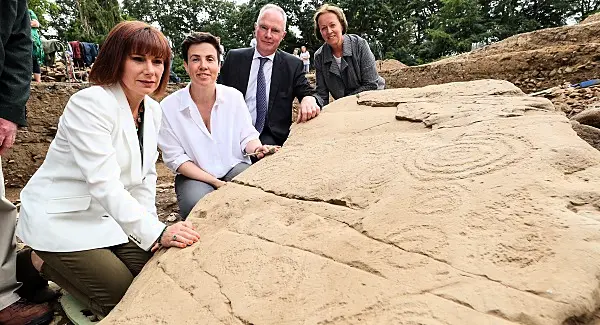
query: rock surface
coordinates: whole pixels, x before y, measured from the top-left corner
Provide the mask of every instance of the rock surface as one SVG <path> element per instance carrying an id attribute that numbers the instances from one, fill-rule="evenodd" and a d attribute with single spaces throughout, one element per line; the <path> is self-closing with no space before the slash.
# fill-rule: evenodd
<path id="1" fill-rule="evenodd" d="M 557 112 L 547 99 L 526 97 L 516 87 L 502 81 L 483 81 L 410 89 L 401 89 L 372 92 L 335 101 L 315 121 L 293 127 L 291 137 L 280 152 L 254 165 L 233 182 L 206 196 L 189 216 L 203 236 L 200 242 L 187 249 L 174 249 L 158 252 L 136 279 L 119 306 L 100 324 L 423 324 L 427 325 L 504 324 L 589 324 L 600 304 L 600 211 L 600 153 L 577 136 L 564 114 Z"/>

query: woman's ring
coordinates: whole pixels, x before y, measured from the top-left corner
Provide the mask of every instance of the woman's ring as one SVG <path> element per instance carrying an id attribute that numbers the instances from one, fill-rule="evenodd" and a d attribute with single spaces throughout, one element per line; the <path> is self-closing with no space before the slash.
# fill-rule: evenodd
<path id="1" fill-rule="evenodd" d="M 173 240 L 176 241 L 177 240 L 177 236 L 175 235 L 173 235 Z"/>

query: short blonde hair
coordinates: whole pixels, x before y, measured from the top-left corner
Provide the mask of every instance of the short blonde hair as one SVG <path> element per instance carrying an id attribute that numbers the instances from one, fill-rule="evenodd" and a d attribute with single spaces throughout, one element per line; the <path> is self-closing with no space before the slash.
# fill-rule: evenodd
<path id="1" fill-rule="evenodd" d="M 327 13 L 332 13 L 336 15 L 339 21 L 342 26 L 342 34 L 346 34 L 348 26 L 347 20 L 344 13 L 342 9 L 336 6 L 331 5 L 327 4 L 324 4 L 317 10 L 314 16 L 314 29 L 315 35 L 319 40 L 324 41 L 324 39 L 322 38 L 318 24 L 318 20 L 321 15 Z"/>

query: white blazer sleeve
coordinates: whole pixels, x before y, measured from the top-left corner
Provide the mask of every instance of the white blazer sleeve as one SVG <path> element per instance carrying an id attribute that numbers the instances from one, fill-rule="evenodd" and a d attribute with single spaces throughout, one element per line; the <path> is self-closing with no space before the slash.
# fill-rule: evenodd
<path id="1" fill-rule="evenodd" d="M 155 217 L 126 190 L 120 179 L 121 170 L 117 161 L 115 148 L 113 147 L 111 133 L 119 124 L 115 122 L 121 112 L 115 101 L 108 98 L 109 94 L 103 91 L 96 92 L 86 92 L 81 95 L 73 95 L 67 105 L 63 114 L 62 120 L 74 159 L 81 171 L 88 184 L 90 194 L 109 214 L 122 228 L 125 233 L 131 238 L 138 238 L 136 242 L 142 249 L 149 250 L 165 226 Z"/>

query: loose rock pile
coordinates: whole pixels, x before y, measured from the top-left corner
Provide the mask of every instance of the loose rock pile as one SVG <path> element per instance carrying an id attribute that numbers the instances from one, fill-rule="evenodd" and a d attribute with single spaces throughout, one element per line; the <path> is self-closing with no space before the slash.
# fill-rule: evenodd
<path id="1" fill-rule="evenodd" d="M 365 93 L 335 101 L 314 122 L 293 126 L 291 136 L 282 151 L 254 165 L 231 183 L 208 195 L 196 207 L 189 218 L 204 237 L 191 248 L 159 252 L 144 269 L 119 305 L 101 324 L 303 324 L 507 324 L 536 324 L 543 325 L 588 324 L 599 307 L 600 265 L 600 210 L 600 153 L 576 136 L 567 118 L 546 99 L 527 96 L 508 82 L 486 80 L 413 89 L 398 89 Z"/>
<path id="2" fill-rule="evenodd" d="M 536 96 L 542 96 L 551 100 L 557 109 L 565 113 L 566 116 L 571 119 L 572 126 L 579 136 L 587 142 L 593 147 L 600 151 L 600 86 L 595 86 L 583 88 L 575 88 L 568 84 L 561 85 L 541 92 Z"/>
<path id="3" fill-rule="evenodd" d="M 557 109 L 565 113 L 568 118 L 570 118 L 579 113 L 600 103 L 600 85 L 586 88 L 575 88 L 568 84 L 563 84 L 563 85 L 550 89 L 545 93 L 540 95 L 551 100 Z"/>

